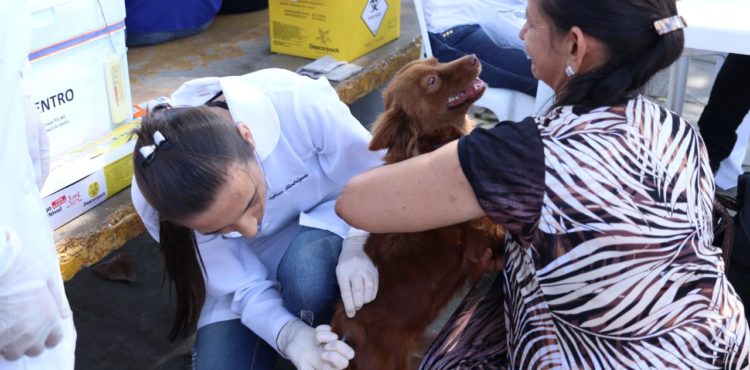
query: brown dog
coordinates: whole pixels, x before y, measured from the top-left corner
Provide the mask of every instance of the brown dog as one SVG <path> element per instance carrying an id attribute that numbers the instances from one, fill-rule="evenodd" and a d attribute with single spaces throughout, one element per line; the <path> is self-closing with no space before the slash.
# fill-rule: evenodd
<path id="1" fill-rule="evenodd" d="M 504 241 L 504 229 L 485 218 L 479 220 L 419 233 L 370 234 L 364 249 L 379 270 L 379 287 L 376 299 L 362 308 L 353 319 L 347 319 L 341 302 L 337 307 L 332 322 L 333 330 L 344 337 L 357 353 L 349 369 L 366 370 L 405 370 L 410 368 L 409 357 L 428 324 L 434 320 L 441 309 L 464 285 L 469 278 L 477 279 L 483 270 L 479 262 L 486 248 L 492 248 L 498 256 Z M 476 57 L 471 55 L 442 65 L 433 58 L 409 63 L 399 71 L 384 91 L 385 110 L 374 124 L 370 150 L 387 149 L 385 163 L 394 163 L 434 149 L 469 132 L 473 126 L 466 114 L 470 105 L 482 95 L 486 86 L 478 77 L 481 67 Z"/>

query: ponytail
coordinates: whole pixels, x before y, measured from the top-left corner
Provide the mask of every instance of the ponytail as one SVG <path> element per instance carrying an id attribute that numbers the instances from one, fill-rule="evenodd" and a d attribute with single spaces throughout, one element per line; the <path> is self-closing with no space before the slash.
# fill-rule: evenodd
<path id="1" fill-rule="evenodd" d="M 193 230 L 186 227 L 177 225 L 163 219 L 160 224 L 160 249 L 164 259 L 166 276 L 175 289 L 176 295 L 176 307 L 174 320 L 168 338 L 172 342 L 179 338 L 185 338 L 194 330 L 205 300 L 205 284 L 203 273 L 205 269 L 202 261 Z"/>

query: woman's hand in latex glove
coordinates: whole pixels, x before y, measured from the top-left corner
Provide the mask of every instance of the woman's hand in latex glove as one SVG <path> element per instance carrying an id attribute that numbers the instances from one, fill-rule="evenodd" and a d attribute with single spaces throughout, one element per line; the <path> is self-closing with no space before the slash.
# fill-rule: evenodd
<path id="1" fill-rule="evenodd" d="M 370 233 L 352 228 L 347 237 L 344 241 L 336 270 L 337 279 L 340 288 L 342 301 L 344 305 L 346 314 L 350 318 L 354 317 L 357 311 L 365 304 L 370 302 L 375 299 L 378 289 L 378 271 L 364 250 L 364 245 Z"/>
<path id="2" fill-rule="evenodd" d="M 354 355 L 354 351 L 345 343 L 339 340 L 336 334 L 332 332 L 329 326 L 323 325 L 315 329 L 309 326 L 300 320 L 292 320 L 282 327 L 277 342 L 280 352 L 285 356 L 300 370 L 328 370 L 343 369 L 348 366 L 348 362 Z"/>
<path id="3" fill-rule="evenodd" d="M 0 229 L 0 248 L 20 248 L 16 257 L 7 270 L 0 273 L 0 355 L 11 362 L 25 355 L 32 357 L 41 354 L 45 348 L 52 348 L 60 342 L 63 336 L 62 325 L 62 320 L 69 312 L 60 312 L 60 302 L 56 301 L 54 288 L 55 284 L 50 281 L 46 281 L 42 274 L 43 272 L 34 259 L 35 257 L 28 254 L 13 231 Z"/>

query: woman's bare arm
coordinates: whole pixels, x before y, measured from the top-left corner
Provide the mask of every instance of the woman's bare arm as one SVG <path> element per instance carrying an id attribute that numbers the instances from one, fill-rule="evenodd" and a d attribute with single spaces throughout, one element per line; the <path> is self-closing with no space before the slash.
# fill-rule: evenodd
<path id="1" fill-rule="evenodd" d="M 351 179 L 342 191 L 336 205 L 338 215 L 355 227 L 375 233 L 396 232 L 416 232 L 454 224 L 480 217 L 485 215 L 460 165 L 457 150 L 457 141 L 453 141 L 433 152 L 418 156 L 405 161 L 372 169 Z"/>

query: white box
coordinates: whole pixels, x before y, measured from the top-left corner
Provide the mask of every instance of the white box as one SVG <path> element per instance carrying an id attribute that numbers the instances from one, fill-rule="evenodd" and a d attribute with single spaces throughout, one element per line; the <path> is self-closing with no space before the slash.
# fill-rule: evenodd
<path id="1" fill-rule="evenodd" d="M 136 138 L 131 132 L 140 125 L 140 119 L 123 124 L 96 140 L 91 141 L 51 160 L 49 175 L 41 190 L 44 207 L 51 225 L 55 229 L 74 219 L 130 185 L 133 174 L 132 154 Z"/>
<path id="2" fill-rule="evenodd" d="M 105 134 L 118 124 L 124 122 L 130 115 L 131 103 L 125 41 L 125 8 L 123 0 L 36 0 L 31 2 L 32 46 L 29 58 L 32 67 L 24 75 L 25 82 L 50 138 L 50 154 L 53 158 L 85 142 Z"/>

